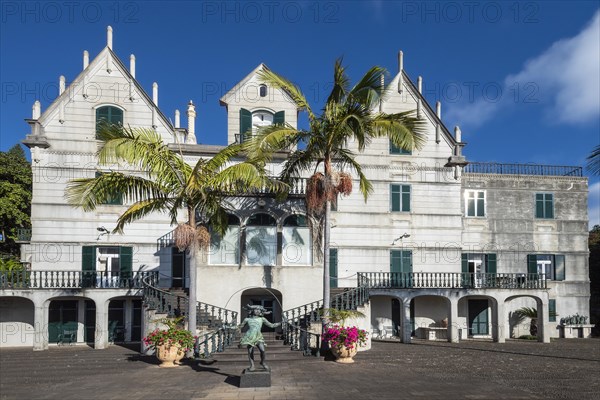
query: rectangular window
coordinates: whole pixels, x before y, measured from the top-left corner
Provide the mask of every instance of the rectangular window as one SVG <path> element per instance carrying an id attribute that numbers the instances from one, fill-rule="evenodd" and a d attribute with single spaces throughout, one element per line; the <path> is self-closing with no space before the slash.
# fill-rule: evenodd
<path id="1" fill-rule="evenodd" d="M 392 184 L 390 186 L 390 207 L 392 212 L 410 212 L 411 194 L 411 189 L 410 185 Z"/>
<path id="2" fill-rule="evenodd" d="M 549 321 L 550 322 L 556 322 L 556 315 L 557 317 L 556 308 L 556 299 L 549 299 L 548 309 Z"/>
<path id="3" fill-rule="evenodd" d="M 82 246 L 82 278 L 84 287 L 96 286 L 97 287 L 124 287 L 128 281 L 132 276 L 132 247 L 122 246 Z"/>
<path id="4" fill-rule="evenodd" d="M 273 266 L 276 265 L 277 255 L 277 228 L 274 226 L 246 226 L 246 241 L 245 245 L 247 261 L 247 265 L 258 265 L 262 266 L 269 265 Z"/>
<path id="5" fill-rule="evenodd" d="M 541 254 L 527 255 L 528 265 L 528 274 L 536 274 L 543 275 L 544 279 L 560 281 L 565 280 L 565 255 Z"/>
<path id="6" fill-rule="evenodd" d="M 537 219 L 538 218 L 550 219 L 554 218 L 554 213 L 553 194 L 549 193 L 536 193 L 536 209 L 535 214 Z"/>
<path id="7" fill-rule="evenodd" d="M 240 258 L 240 225 L 229 225 L 224 236 L 221 236 L 215 232 L 211 232 L 211 240 L 209 257 L 208 261 L 209 265 L 235 265 L 239 264 Z"/>
<path id="8" fill-rule="evenodd" d="M 412 274 L 413 270 L 412 259 L 412 250 L 390 250 L 390 283 L 392 287 L 408 288 L 413 286 L 413 278 Z"/>
<path id="9" fill-rule="evenodd" d="M 396 155 L 411 155 L 412 153 L 412 151 L 410 150 L 406 150 L 402 148 L 398 147 L 393 144 L 391 140 L 389 140 L 389 154 Z"/>
<path id="10" fill-rule="evenodd" d="M 466 216 L 471 217 L 485 217 L 485 204 L 486 200 L 485 191 L 481 191 L 467 190 L 465 193 L 465 206 Z"/>

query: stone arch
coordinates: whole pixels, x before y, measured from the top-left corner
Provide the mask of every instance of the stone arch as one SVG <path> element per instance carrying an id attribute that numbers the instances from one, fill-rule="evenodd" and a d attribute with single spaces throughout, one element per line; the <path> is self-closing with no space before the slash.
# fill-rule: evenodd
<path id="1" fill-rule="evenodd" d="M 429 334 L 433 332 L 436 338 L 444 338 L 444 331 L 436 328 L 446 328 L 451 315 L 451 301 L 448 297 L 441 294 L 427 293 L 421 293 L 410 296 L 407 300 L 410 302 L 410 307 L 411 335 L 424 339 L 429 338 L 435 338 Z"/>
<path id="2" fill-rule="evenodd" d="M 35 327 L 35 305 L 32 299 L 24 296 L 0 296 L 0 348 L 22 346 L 29 346 L 33 347 L 34 343 Z"/>
<path id="3" fill-rule="evenodd" d="M 507 321 L 507 337 L 516 338 L 526 335 L 531 335 L 531 319 L 526 317 L 522 319 L 518 317 L 515 312 L 516 310 L 524 307 L 535 308 L 540 316 L 540 311 L 542 311 L 542 319 L 544 315 L 543 310 L 544 302 L 540 297 L 533 294 L 525 293 L 508 296 L 504 299 L 505 311 L 504 319 Z M 538 320 L 536 325 L 538 331 L 541 324 L 544 324 Z M 537 336 L 537 331 L 534 336 Z"/>
<path id="4" fill-rule="evenodd" d="M 404 299 L 393 294 L 376 294 L 370 296 L 371 316 L 371 333 L 373 338 L 389 338 L 395 336 L 401 336 L 401 328 L 403 319 L 404 306 L 403 308 Z"/>
<path id="5" fill-rule="evenodd" d="M 462 339 L 469 338 L 488 338 L 496 340 L 505 334 L 502 321 L 502 304 L 496 297 L 483 293 L 466 294 L 459 297 L 457 302 L 458 312 L 457 325 L 458 323 L 459 335 Z"/>

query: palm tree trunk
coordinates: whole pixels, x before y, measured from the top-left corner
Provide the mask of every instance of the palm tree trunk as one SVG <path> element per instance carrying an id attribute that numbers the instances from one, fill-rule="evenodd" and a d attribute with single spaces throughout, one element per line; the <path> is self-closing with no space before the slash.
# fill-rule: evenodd
<path id="1" fill-rule="evenodd" d="M 324 249 L 323 254 L 324 259 L 323 262 L 324 266 L 323 273 L 323 304 L 324 310 L 323 317 L 324 315 L 323 326 L 329 318 L 327 309 L 331 307 L 330 290 L 330 272 L 329 268 L 330 260 L 330 218 L 331 208 L 330 193 L 332 189 L 331 182 L 331 161 L 327 156 L 324 161 L 324 182 L 326 198 L 324 223 L 323 244 Z"/>
<path id="2" fill-rule="evenodd" d="M 191 334 L 196 335 L 196 327 L 197 313 L 196 309 L 197 301 L 197 292 L 196 294 L 197 284 L 197 244 L 193 243 L 188 247 L 189 271 L 189 279 L 188 312 L 188 329 L 193 333 Z M 195 215 L 195 209 L 191 208 L 188 208 L 188 222 L 194 229 L 196 228 Z"/>

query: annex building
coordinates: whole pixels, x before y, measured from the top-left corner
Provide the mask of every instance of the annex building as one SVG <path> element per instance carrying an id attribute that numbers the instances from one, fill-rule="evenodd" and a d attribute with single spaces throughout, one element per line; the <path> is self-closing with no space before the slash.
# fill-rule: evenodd
<path id="1" fill-rule="evenodd" d="M 456 341 L 481 337 L 500 342 L 529 333 L 529 322 L 516 319 L 513 311 L 525 306 L 538 309 L 538 340 L 546 342 L 559 335 L 559 318 L 570 314 L 589 315 L 587 182 L 580 167 L 472 162 L 458 128 L 450 130 L 443 123 L 439 103 L 431 107 L 421 93 L 421 78 L 413 81 L 403 69 L 401 56 L 397 72 L 385 86 L 387 96 L 379 108 L 388 113 L 415 110 L 427 123 L 427 142 L 420 151 L 407 152 L 390 145 L 387 139 L 374 140 L 357 158 L 375 190 L 366 203 L 359 192 L 337 199 L 331 226 L 331 285 L 337 300 L 360 289 L 360 306 L 367 316 L 362 324 L 376 337 L 398 337 L 406 343 L 414 338 Z M 40 351 L 57 342 L 89 343 L 101 349 L 113 342 L 140 342 L 148 322 L 147 305 L 163 311 L 183 310 L 190 278 L 185 256 L 174 245 L 171 223 L 167 215 L 154 214 L 126 227 L 124 235 L 110 234 L 125 206 L 119 198 L 89 213 L 67 205 L 64 196 L 68 181 L 78 177 L 91 177 L 119 166 L 100 166 L 97 159 L 96 125 L 100 119 L 133 127 L 151 127 L 190 163 L 218 152 L 223 146 L 202 144 L 202 133 L 196 130 L 196 108 L 191 100 L 185 107 L 187 125 L 182 127 L 180 111 L 160 109 L 157 83 L 148 94 L 136 79 L 135 57 L 131 55 L 128 67 L 112 50 L 112 30 L 109 26 L 106 47 L 92 59 L 84 51 L 82 71 L 68 82 L 61 75 L 59 96 L 43 111 L 37 101 L 27 122 L 32 130 L 22 142 L 31 150 L 33 175 L 32 230 L 23 232 L 21 258 L 27 273 L 0 280 L 0 347 L 27 346 Z M 307 177 L 299 177 L 287 200 L 281 203 L 267 193 L 252 194 L 235 200 L 226 236 L 213 240 L 209 256 L 197 269 L 197 300 L 202 329 L 207 331 L 219 321 L 242 315 L 244 304 L 260 304 L 273 311 L 272 317 L 279 322 L 284 314 L 296 318 L 317 309 L 322 298 L 322 264 L 315 255 L 305 215 L 304 194 Z M 228 122 L 227 144 L 242 141 L 247 130 L 273 123 L 298 124 L 298 110 L 286 93 L 260 83 L 256 73 L 267 66 L 260 64 L 220 99 Z M 284 154 L 270 166 L 276 176 Z M 255 250 L 258 241 L 264 251 Z"/>

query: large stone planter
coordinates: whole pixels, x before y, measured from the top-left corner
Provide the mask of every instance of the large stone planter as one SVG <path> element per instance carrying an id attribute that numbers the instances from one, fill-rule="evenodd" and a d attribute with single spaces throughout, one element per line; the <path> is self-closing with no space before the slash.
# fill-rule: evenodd
<path id="1" fill-rule="evenodd" d="M 356 345 L 351 349 L 349 349 L 344 346 L 338 347 L 332 347 L 331 350 L 336 359 L 335 362 L 340 363 L 354 363 L 353 357 L 357 354 L 357 347 Z"/>
<path id="2" fill-rule="evenodd" d="M 167 368 L 179 367 L 179 361 L 183 359 L 185 355 L 185 351 L 178 345 L 172 345 L 162 344 L 164 345 L 157 346 L 155 354 L 161 363 L 158 367 Z"/>

